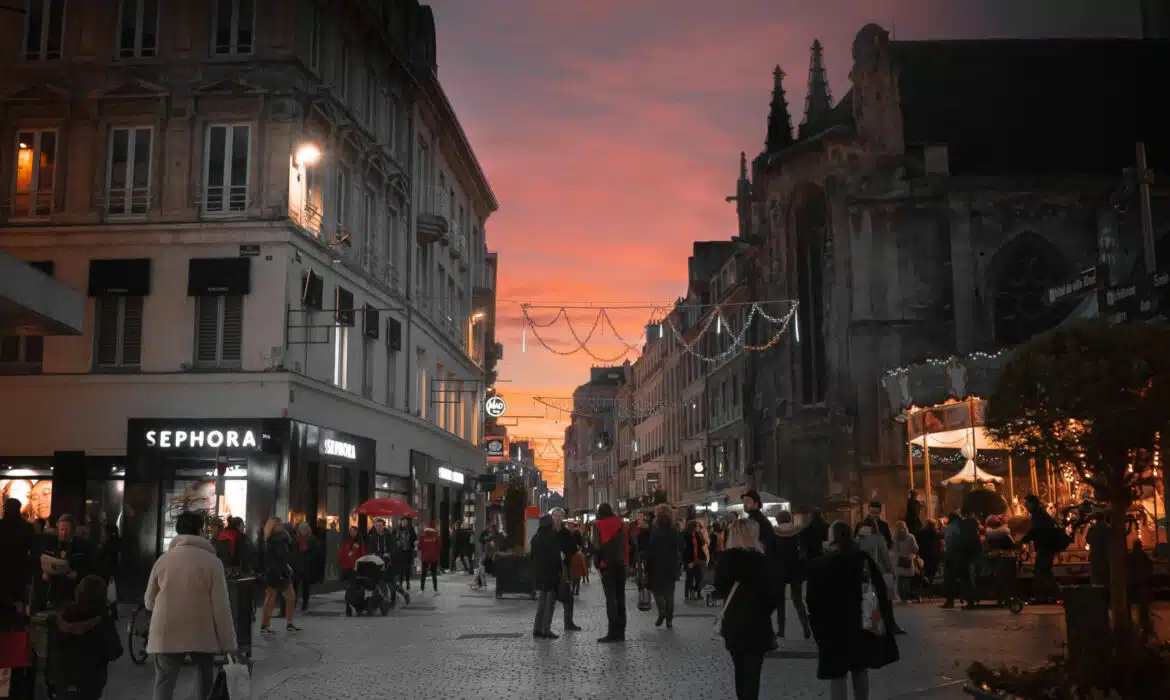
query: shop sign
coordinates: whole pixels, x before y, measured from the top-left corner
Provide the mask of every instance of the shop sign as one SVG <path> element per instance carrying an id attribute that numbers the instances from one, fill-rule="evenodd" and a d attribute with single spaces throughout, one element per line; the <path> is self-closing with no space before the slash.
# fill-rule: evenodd
<path id="1" fill-rule="evenodd" d="M 330 439 L 323 439 L 321 443 L 320 451 L 322 455 L 346 458 L 352 460 L 357 460 L 357 451 L 355 445 L 347 442 Z"/>
<path id="2" fill-rule="evenodd" d="M 441 480 L 447 481 L 461 485 L 464 484 L 465 478 L 463 473 L 444 467 L 440 467 L 438 470 L 438 475 Z"/>
<path id="3" fill-rule="evenodd" d="M 705 476 L 706 472 L 705 464 L 701 461 L 698 461 L 692 464 L 692 475 L 695 477 L 701 477 Z"/>
<path id="4" fill-rule="evenodd" d="M 493 396 L 486 399 L 485 404 L 485 411 L 491 418 L 498 418 L 504 415 L 507 409 L 506 401 L 501 396 Z"/>
<path id="5" fill-rule="evenodd" d="M 497 458 L 501 459 L 505 456 L 506 446 L 506 439 L 499 437 L 488 438 L 486 442 L 486 450 L 489 458 Z"/>
<path id="6" fill-rule="evenodd" d="M 259 448 L 256 432 L 252 430 L 148 430 L 145 435 L 146 446 L 164 449 L 200 448 Z"/>

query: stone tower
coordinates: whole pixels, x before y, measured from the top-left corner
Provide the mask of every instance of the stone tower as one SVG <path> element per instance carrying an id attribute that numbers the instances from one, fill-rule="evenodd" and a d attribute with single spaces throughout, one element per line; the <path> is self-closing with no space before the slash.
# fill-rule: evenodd
<path id="1" fill-rule="evenodd" d="M 825 72 L 823 58 L 823 48 L 821 43 L 818 39 L 813 42 L 810 52 L 810 60 L 807 97 L 804 118 L 800 128 L 800 137 L 805 138 L 813 135 L 825 128 L 829 120 L 832 107 L 832 100 Z"/>
<path id="2" fill-rule="evenodd" d="M 774 71 L 774 84 L 768 122 L 765 150 L 766 154 L 776 153 L 794 144 L 792 119 L 790 114 L 785 91 L 782 83 L 785 73 L 778 64 Z"/>

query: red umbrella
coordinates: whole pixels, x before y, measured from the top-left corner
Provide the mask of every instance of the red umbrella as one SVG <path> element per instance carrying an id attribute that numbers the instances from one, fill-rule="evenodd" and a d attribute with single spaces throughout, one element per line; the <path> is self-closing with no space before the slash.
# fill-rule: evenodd
<path id="1" fill-rule="evenodd" d="M 394 498 L 377 498 L 366 501 L 355 510 L 358 514 L 373 517 L 397 518 L 406 517 L 416 518 L 418 513 L 403 500 Z"/>

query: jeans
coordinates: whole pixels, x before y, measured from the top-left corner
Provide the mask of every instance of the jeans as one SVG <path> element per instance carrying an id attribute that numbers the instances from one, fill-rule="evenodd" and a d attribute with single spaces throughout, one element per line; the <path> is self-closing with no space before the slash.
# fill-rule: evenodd
<path id="1" fill-rule="evenodd" d="M 428 570 L 429 570 L 431 576 L 434 589 L 437 593 L 437 584 L 438 562 L 422 562 L 421 567 L 420 590 L 425 591 L 425 586 Z"/>
<path id="2" fill-rule="evenodd" d="M 157 654 L 153 656 L 155 671 L 153 693 L 153 700 L 173 700 L 176 686 L 183 660 L 186 654 Z M 214 677 L 213 655 L 206 653 L 189 653 L 197 672 L 197 698 L 205 698 L 209 696 L 212 688 Z"/>
<path id="3" fill-rule="evenodd" d="M 732 653 L 736 696 L 737 700 L 758 700 L 760 696 L 760 687 L 764 652 L 749 652 L 747 653 Z"/>
<path id="4" fill-rule="evenodd" d="M 400 588 L 404 587 L 406 590 L 410 590 L 413 561 L 413 554 L 407 554 L 394 564 L 395 576 L 394 583 Z"/>
<path id="5" fill-rule="evenodd" d="M 974 604 L 975 592 L 972 577 L 972 566 L 969 560 L 962 558 L 952 558 L 947 560 L 944 572 L 947 604 L 952 605 L 956 597 L 963 596 L 967 604 Z"/>
<path id="6" fill-rule="evenodd" d="M 657 609 L 658 617 L 668 621 L 672 621 L 674 616 L 675 594 L 673 582 L 669 587 L 665 586 L 658 586 L 654 592 L 654 598 Z"/>
<path id="7" fill-rule="evenodd" d="M 574 611 L 574 599 L 572 594 L 570 594 L 566 601 L 562 602 L 564 627 L 567 629 L 576 626 L 573 619 Z"/>
<path id="8" fill-rule="evenodd" d="M 868 672 L 865 668 L 850 673 L 852 683 L 854 700 L 868 700 L 869 694 Z M 848 688 L 846 684 L 846 680 L 843 676 L 842 678 L 831 679 L 831 700 L 848 700 Z"/>
<path id="9" fill-rule="evenodd" d="M 556 603 L 556 591 L 543 590 L 538 592 L 537 606 L 537 610 L 534 624 L 533 633 L 537 635 L 546 635 L 551 634 L 551 625 Z"/>
<path id="10" fill-rule="evenodd" d="M 796 610 L 803 631 L 808 632 L 809 628 L 808 615 L 803 594 L 803 583 L 800 579 L 781 584 L 777 602 L 777 612 L 778 636 L 783 637 L 786 630 L 786 593 L 790 592 L 793 604 Z"/>
<path id="11" fill-rule="evenodd" d="M 310 578 L 306 575 L 298 575 L 296 579 L 296 587 L 301 598 L 302 610 L 307 610 L 311 595 L 311 585 Z"/>
<path id="12" fill-rule="evenodd" d="M 627 619 L 624 587 L 626 579 L 626 568 L 622 566 L 612 566 L 601 569 L 601 578 L 605 597 L 608 626 L 606 637 L 618 639 L 625 637 Z"/>

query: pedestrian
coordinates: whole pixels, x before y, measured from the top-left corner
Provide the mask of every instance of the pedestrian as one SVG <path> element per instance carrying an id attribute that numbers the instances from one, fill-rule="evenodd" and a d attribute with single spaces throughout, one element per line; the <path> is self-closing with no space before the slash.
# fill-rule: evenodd
<path id="1" fill-rule="evenodd" d="M 563 613 L 563 628 L 565 632 L 573 632 L 582 630 L 574 621 L 574 615 L 575 603 L 571 580 L 572 568 L 574 560 L 579 551 L 578 540 L 574 538 L 568 523 L 564 522 L 565 512 L 563 508 L 553 508 L 550 514 L 553 520 L 554 531 L 557 536 L 562 558 L 562 582 L 569 587 L 566 591 L 563 587 L 558 588 L 558 596 L 562 603 Z"/>
<path id="2" fill-rule="evenodd" d="M 774 565 L 776 537 L 771 521 L 762 512 L 763 504 L 759 493 L 753 490 L 745 492 L 742 497 L 742 503 L 746 516 L 757 524 L 758 531 L 761 545 L 765 554 Z"/>
<path id="3" fill-rule="evenodd" d="M 50 535 L 45 541 L 45 547 L 42 553 L 42 580 L 46 586 L 45 600 L 54 607 L 62 607 L 72 602 L 75 587 L 79 581 L 89 574 L 94 573 L 97 563 L 87 541 L 76 536 L 73 517 L 69 514 L 62 514 L 56 521 L 56 537 Z"/>
<path id="4" fill-rule="evenodd" d="M 1037 496 L 1030 494 L 1025 499 L 1025 510 L 1031 515 L 1031 527 L 1021 540 L 1021 544 L 1032 544 L 1034 548 L 1034 577 L 1037 600 L 1048 600 L 1054 598 L 1056 593 L 1056 585 L 1053 573 L 1053 564 L 1055 556 L 1068 547 L 1071 540 L 1063 529 L 1059 527 Z"/>
<path id="5" fill-rule="evenodd" d="M 294 624 L 294 616 L 296 605 L 292 563 L 293 559 L 291 537 L 279 518 L 273 517 L 268 520 L 263 531 L 263 566 L 265 593 L 262 614 L 261 633 L 271 633 L 270 624 L 273 611 L 277 604 L 279 598 L 283 599 L 287 631 L 295 632 L 301 629 Z"/>
<path id="6" fill-rule="evenodd" d="M 155 562 L 149 577 L 145 598 L 145 608 L 152 613 L 148 634 L 147 652 L 155 656 L 154 700 L 172 700 L 179 674 L 185 658 L 189 657 L 197 672 L 198 698 L 206 698 L 212 690 L 214 655 L 236 652 L 237 643 L 224 570 L 210 542 L 202 536 L 203 518 L 199 513 L 183 512 L 175 521 L 176 534 L 165 553 Z M 295 602 L 293 598 L 288 605 L 290 629 Z M 265 611 L 270 614 L 271 608 L 266 599 Z M 291 584 L 286 587 L 291 599 Z"/>
<path id="7" fill-rule="evenodd" d="M 424 528 L 418 540 L 418 549 L 420 557 L 420 567 L 421 571 L 420 584 L 420 591 L 425 591 L 425 583 L 429 572 L 431 576 L 434 591 L 434 595 L 438 596 L 437 581 L 439 563 L 441 555 L 442 539 L 436 522 L 432 520 Z"/>
<path id="8" fill-rule="evenodd" d="M 773 574 L 774 567 L 763 552 L 759 542 L 758 525 L 754 519 L 743 519 L 730 523 L 726 541 L 727 548 L 716 569 L 714 597 L 724 600 L 718 629 L 733 660 L 736 700 L 759 700 L 763 658 L 774 643 L 771 618 L 776 601 Z"/>
<path id="9" fill-rule="evenodd" d="M 809 521 L 801 531 L 801 545 L 806 561 L 810 562 L 822 556 L 829 532 L 829 524 L 825 521 L 822 511 L 815 508 L 811 513 Z"/>
<path id="10" fill-rule="evenodd" d="M 830 680 L 831 700 L 845 700 L 848 696 L 846 677 L 851 677 L 854 700 L 869 700 L 869 668 L 880 668 L 898 660 L 898 650 L 889 624 L 863 626 L 863 611 L 870 612 L 870 606 L 876 606 L 882 621 L 892 619 L 892 610 L 883 577 L 866 553 L 857 546 L 846 523 L 837 520 L 830 527 L 830 537 L 825 555 L 810 564 L 807 599 L 814 638 L 818 649 L 817 677 L 822 680 Z"/>
<path id="11" fill-rule="evenodd" d="M 1129 604 L 1137 607 L 1136 624 L 1140 640 L 1148 642 L 1155 634 L 1151 615 L 1152 589 L 1152 580 L 1154 573 L 1153 562 L 1144 549 L 1141 539 L 1135 539 L 1126 559 L 1129 587 Z"/>
<path id="12" fill-rule="evenodd" d="M 461 524 L 456 531 L 454 535 L 454 547 L 459 564 L 463 567 L 465 574 L 473 574 L 472 563 L 474 555 L 474 547 L 472 539 L 472 531 L 470 527 Z M 455 566 L 453 563 L 452 567 L 454 570 Z"/>
<path id="13" fill-rule="evenodd" d="M 24 519 L 21 512 L 23 505 L 19 499 L 9 498 L 4 503 L 3 517 L 0 521 L 0 603 L 6 602 L 23 607 L 28 598 L 28 590 L 34 569 L 32 565 L 34 552 L 38 553 L 36 546 L 37 537 L 33 526 Z"/>
<path id="14" fill-rule="evenodd" d="M 916 559 L 919 551 L 918 543 L 915 537 L 910 531 L 908 523 L 904 521 L 898 521 L 895 526 L 893 554 L 894 558 L 894 572 L 897 580 L 898 596 L 904 602 L 909 602 L 915 597 L 914 588 L 914 582 L 917 571 Z"/>
<path id="15" fill-rule="evenodd" d="M 296 578 L 295 582 L 300 594 L 302 613 L 308 610 L 312 586 L 321 580 L 321 573 L 323 569 L 323 560 L 321 544 L 313 532 L 311 527 L 307 521 L 303 521 L 297 525 L 294 546 L 293 569 Z"/>
<path id="16" fill-rule="evenodd" d="M 685 598 L 689 600 L 697 600 L 701 598 L 704 576 L 704 568 L 706 564 L 705 546 L 698 521 L 692 520 L 687 523 L 686 534 L 684 538 L 683 560 L 686 568 L 686 578 L 684 586 Z"/>
<path id="17" fill-rule="evenodd" d="M 877 523 L 871 518 L 866 518 L 857 529 L 858 535 L 856 539 L 859 548 L 869 556 L 874 565 L 877 572 L 883 579 L 883 589 L 888 597 L 888 602 L 892 602 L 896 595 L 896 578 L 892 557 L 884 539 L 879 533 Z M 890 609 L 890 615 L 885 618 L 892 632 L 896 634 L 905 634 L 893 617 L 893 609 L 891 604 Z"/>
<path id="18" fill-rule="evenodd" d="M 410 591 L 413 572 L 413 563 L 418 539 L 418 535 L 409 517 L 402 517 L 399 521 L 398 527 L 395 533 L 396 539 L 396 552 L 393 564 L 396 574 L 396 584 Z"/>
<path id="19" fill-rule="evenodd" d="M 551 625 L 563 572 L 563 557 L 560 540 L 554 528 L 553 516 L 545 515 L 540 517 L 537 530 L 530 542 L 529 551 L 531 561 L 533 585 L 537 593 L 537 608 L 533 630 L 533 638 L 556 639 L 560 637 L 551 631 Z"/>
<path id="20" fill-rule="evenodd" d="M 374 520 L 374 529 L 368 533 L 366 540 L 366 551 L 368 555 L 375 555 L 382 559 L 384 566 L 383 578 L 389 583 L 390 601 L 390 606 L 394 608 L 397 604 L 397 597 L 401 594 L 405 603 L 409 604 L 409 595 L 401 586 L 394 564 L 397 558 L 396 553 L 398 539 L 392 531 L 388 529 L 385 519 L 379 517 Z"/>
<path id="21" fill-rule="evenodd" d="M 667 629 L 673 629 L 675 587 L 680 557 L 678 545 L 679 535 L 673 521 L 673 514 L 670 505 L 662 504 L 656 508 L 655 519 L 646 549 L 645 561 L 649 585 L 654 597 L 657 610 L 656 626 L 660 627 L 665 623 Z"/>
<path id="22" fill-rule="evenodd" d="M 855 538 L 859 533 L 860 528 L 868 524 L 876 533 L 881 535 L 886 542 L 887 549 L 892 549 L 893 543 L 891 528 L 887 522 L 881 518 L 883 507 L 881 502 L 875 500 L 868 503 L 868 512 L 865 518 L 857 524 L 854 534 Z"/>
<path id="23" fill-rule="evenodd" d="M 964 609 L 974 608 L 976 604 L 976 594 L 973 567 L 976 558 L 982 549 L 978 534 L 977 527 L 973 531 L 968 520 L 958 513 L 952 513 L 948 518 L 948 523 L 944 532 L 945 552 L 946 601 L 942 607 L 949 609 L 954 607 L 955 597 L 962 596 L 964 600 Z"/>
<path id="24" fill-rule="evenodd" d="M 1085 535 L 1086 547 L 1088 548 L 1090 575 L 1090 581 L 1092 585 L 1109 586 L 1110 578 L 1110 563 L 1111 535 L 1107 517 L 1104 513 L 1098 513 L 1098 517 L 1088 528 Z"/>
<path id="25" fill-rule="evenodd" d="M 922 529 L 916 537 L 919 550 L 919 556 L 922 561 L 920 585 L 918 590 L 924 589 L 928 597 L 933 597 L 935 582 L 942 558 L 942 542 L 938 520 L 931 518 L 925 522 Z"/>
<path id="26" fill-rule="evenodd" d="M 57 619 L 59 633 L 51 657 L 50 671 L 58 700 L 98 700 L 102 697 L 108 678 L 108 665 L 122 656 L 123 649 L 111 609 L 108 604 L 106 579 L 98 575 L 88 575 L 77 585 L 74 602 L 66 606 Z"/>
<path id="27" fill-rule="evenodd" d="M 629 564 L 627 542 L 624 524 L 621 518 L 615 514 L 610 504 L 604 502 L 598 506 L 594 537 L 595 563 L 600 573 L 606 602 L 607 624 L 607 634 L 598 639 L 598 643 L 624 643 L 627 620 L 624 588 L 628 564 Z"/>
<path id="28" fill-rule="evenodd" d="M 348 529 L 346 537 L 338 549 L 337 556 L 337 561 L 340 573 L 340 581 L 349 582 L 355 575 L 356 561 L 366 554 L 364 541 L 357 526 L 351 525 Z"/>
<path id="29" fill-rule="evenodd" d="M 804 597 L 803 586 L 805 558 L 802 549 L 801 530 L 795 526 L 791 512 L 784 509 L 775 516 L 779 525 L 775 528 L 776 538 L 776 558 L 775 565 L 777 574 L 778 594 L 776 603 L 777 637 L 784 638 L 786 631 L 786 592 L 791 595 L 793 605 L 797 613 L 805 639 L 810 639 L 811 633 Z"/>
<path id="30" fill-rule="evenodd" d="M 587 556 L 585 552 L 585 545 L 586 541 L 582 534 L 578 523 L 574 522 L 568 524 L 573 543 L 574 553 L 570 562 L 570 577 L 571 591 L 574 596 L 579 596 L 581 582 L 588 574 Z"/>
<path id="31" fill-rule="evenodd" d="M 906 508 L 905 522 L 910 534 L 916 537 L 924 525 L 922 515 L 924 511 L 922 502 L 918 500 L 918 494 L 916 490 L 910 490 L 908 496 Z"/>

